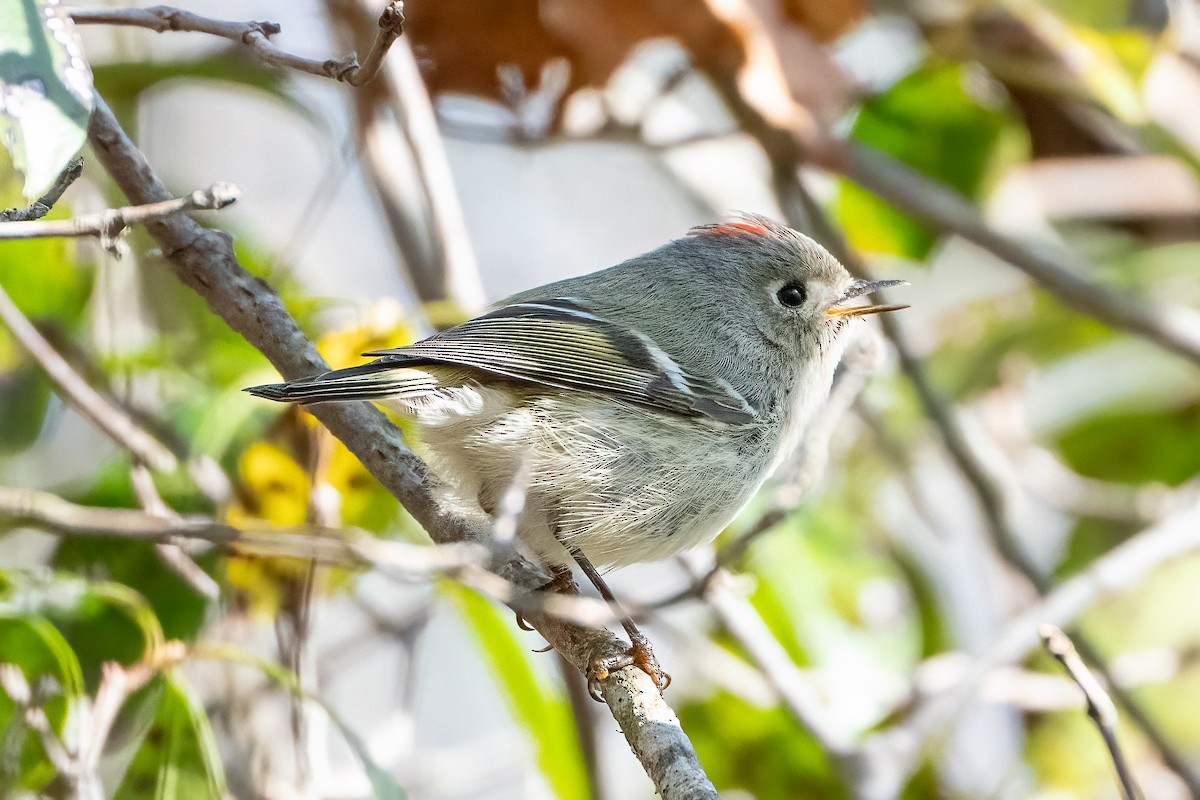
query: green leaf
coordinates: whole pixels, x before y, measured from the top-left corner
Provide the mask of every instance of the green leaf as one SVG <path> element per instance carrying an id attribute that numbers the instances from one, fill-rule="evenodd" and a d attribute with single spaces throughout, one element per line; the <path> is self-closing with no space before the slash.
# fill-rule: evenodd
<path id="1" fill-rule="evenodd" d="M 91 537 L 69 537 L 62 540 L 55 551 L 53 564 L 56 569 L 77 574 L 104 575 L 112 581 L 127 586 L 149 604 L 144 609 L 157 619 L 154 628 L 161 626 L 161 634 L 155 630 L 150 632 L 163 638 L 188 640 L 194 637 L 200 629 L 208 609 L 208 600 L 162 562 L 152 543 Z M 82 627 L 80 633 L 101 644 L 116 632 L 112 628 L 104 633 L 94 627 L 101 619 Z M 112 652 L 108 659 L 132 663 Z M 201 559 L 210 565 L 215 562 L 216 556 Z M 121 620 L 109 619 L 111 625 L 119 625 Z M 140 658 L 140 652 L 133 654 L 133 660 Z"/>
<path id="2" fill-rule="evenodd" d="M 456 604 L 473 633 L 493 674 L 503 690 L 511 710 L 533 741 L 538 765 L 550 786 L 557 796 L 566 800 L 589 796 L 590 789 L 569 704 L 560 694 L 543 687 L 532 665 L 529 651 L 513 634 L 513 623 L 485 598 L 462 585 L 446 582 L 442 588 Z"/>
<path id="3" fill-rule="evenodd" d="M 707 773 L 718 789 L 733 796 L 735 789 L 759 800 L 831 800 L 849 797 L 849 793 L 835 774 L 831 758 L 814 738 L 796 722 L 782 706 L 758 707 L 723 690 L 699 703 L 686 703 L 679 707 L 679 716 Z"/>
<path id="4" fill-rule="evenodd" d="M 929 64 L 910 74 L 883 93 L 865 101 L 852 128 L 852 138 L 899 159 L 925 175 L 973 199 L 980 194 L 1008 119 L 1004 113 L 986 103 L 967 87 L 974 73 L 958 65 Z M 939 234 L 852 183 L 842 182 L 833 208 L 852 245 L 863 250 L 923 260 L 935 244 Z"/>
<path id="5" fill-rule="evenodd" d="M 63 575 L 55 575 L 47 578 L 11 573 L 12 587 L 0 604 L 0 611 L 8 610 L 14 613 L 35 613 L 51 622 L 78 657 L 87 686 L 94 687 L 99 684 L 101 665 L 108 660 L 128 665 L 140 660 L 146 652 L 161 645 L 163 636 L 158 620 L 144 598 L 128 586 L 111 582 L 91 582 Z"/>
<path id="6" fill-rule="evenodd" d="M 46 191 L 85 141 L 87 124 L 93 105 L 92 76 L 71 20 L 57 2 L 46 0 L 0 0 L 0 136 L 10 151 L 14 165 L 25 175 L 24 194 L 30 201 Z"/>
<path id="7" fill-rule="evenodd" d="M 52 678 L 57 685 L 57 691 L 44 698 L 41 703 L 52 731 L 62 737 L 72 709 L 83 693 L 83 679 L 79 662 L 68 643 L 49 621 L 37 615 L 0 608 L 0 663 L 12 664 L 19 668 L 26 683 L 33 688 L 46 678 Z M 19 788 L 31 791 L 39 791 L 55 776 L 56 770 L 46 754 L 40 736 L 22 725 L 21 720 L 13 715 L 17 706 L 4 691 L 0 689 L 0 741 L 6 753 L 21 753 L 15 774 L 9 772 L 9 758 L 0 759 L 0 797 L 14 796 Z"/>
<path id="8" fill-rule="evenodd" d="M 123 777 L 114 797 L 119 800 L 222 800 L 225 792 L 223 770 L 207 718 L 201 705 L 194 699 L 179 675 L 169 672 L 155 679 L 163 684 L 153 720 Z"/>
<path id="9" fill-rule="evenodd" d="M 5 421 L 0 427 L 0 453 L 14 453 L 26 449 L 37 440 L 42 430 L 44 417 L 50 405 L 51 391 L 49 382 L 39 368 L 28 361 L 8 370 L 0 368 L 0 419 Z M 5 338 L 5 333 L 0 330 L 0 339 Z"/>
<path id="10" fill-rule="evenodd" d="M 5 242 L 0 251 L 0 281 L 5 291 L 25 315 L 35 320 L 52 320 L 69 330 L 77 327 L 93 289 L 93 271 L 90 265 L 81 265 L 78 261 L 74 243 L 66 239 L 39 239 Z M 48 216 L 49 219 L 69 217 L 69 208 L 56 206 Z"/>
<path id="11" fill-rule="evenodd" d="M 1194 404 L 1172 411 L 1135 411 L 1111 413 L 1089 418 L 1062 433 L 1058 438 L 1059 451 L 1071 467 L 1082 475 L 1106 480 L 1126 482 L 1159 482 L 1175 486 L 1193 478 L 1200 472 L 1200 404 Z"/>

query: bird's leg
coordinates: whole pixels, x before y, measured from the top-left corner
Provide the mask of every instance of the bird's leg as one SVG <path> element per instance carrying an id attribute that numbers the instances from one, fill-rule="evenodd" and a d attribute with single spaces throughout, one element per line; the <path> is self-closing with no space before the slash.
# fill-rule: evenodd
<path id="1" fill-rule="evenodd" d="M 649 640 L 623 608 L 598 571 L 580 550 L 572 548 L 570 552 L 581 569 L 596 588 L 604 600 L 619 613 L 622 626 L 631 640 L 631 648 L 621 655 L 595 659 L 588 671 L 588 693 L 599 702 L 603 702 L 600 684 L 613 672 L 630 665 L 636 666 L 651 676 L 660 691 L 664 691 L 671 684 L 671 677 L 660 666 L 654 654 Z"/>
<path id="2" fill-rule="evenodd" d="M 570 569 L 564 565 L 553 565 L 552 570 L 553 578 L 538 588 L 537 591 L 546 591 L 563 594 L 578 595 L 578 589 L 574 582 Z M 520 611 L 515 611 L 518 628 L 528 631 L 536 630 L 526 622 L 523 615 Z"/>

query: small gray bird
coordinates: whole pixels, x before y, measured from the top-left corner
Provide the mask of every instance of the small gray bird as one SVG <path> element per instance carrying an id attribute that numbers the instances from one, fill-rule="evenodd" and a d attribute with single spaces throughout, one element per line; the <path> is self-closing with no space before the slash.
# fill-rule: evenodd
<path id="1" fill-rule="evenodd" d="M 408 346 L 365 354 L 376 361 L 302 380 L 247 389 L 259 397 L 305 404 L 334 401 L 389 400 L 416 420 L 434 470 L 453 486 L 459 503 L 492 515 L 520 469 L 529 477 L 526 500 L 516 533 L 555 573 L 559 589 L 570 585 L 569 563 L 574 559 L 607 600 L 616 602 L 597 569 L 660 559 L 715 537 L 754 494 L 779 461 L 792 450 L 828 394 L 852 319 L 904 306 L 852 305 L 848 301 L 901 281 L 857 282 L 829 252 L 807 236 L 760 216 L 745 215 L 728 222 L 695 228 L 682 238 L 608 269 L 535 288 L 504 300 L 486 314 Z M 623 622 L 634 646 L 624 659 L 596 662 L 589 677 L 592 693 L 612 670 L 635 662 L 664 688 L 670 678 L 660 671 L 644 636 L 628 618 Z"/>

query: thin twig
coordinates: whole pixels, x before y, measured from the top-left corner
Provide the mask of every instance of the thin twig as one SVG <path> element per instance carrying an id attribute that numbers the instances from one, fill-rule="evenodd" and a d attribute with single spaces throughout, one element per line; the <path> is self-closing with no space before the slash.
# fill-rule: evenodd
<path id="1" fill-rule="evenodd" d="M 102 677 L 91 711 L 88 729 L 80 745 L 79 762 L 84 774 L 93 775 L 99 770 L 100 759 L 119 711 L 130 694 L 146 683 L 155 673 L 157 668 L 153 664 L 143 661 L 128 667 L 115 662 L 107 662 L 102 665 Z M 151 654 L 151 658 L 158 658 L 164 654 Z"/>
<path id="2" fill-rule="evenodd" d="M 218 544 L 237 540 L 243 534 L 235 528 L 217 523 L 208 518 L 195 516 L 165 518 L 137 509 L 94 507 L 77 505 L 48 492 L 0 486 L 0 519 L 11 525 L 29 525 L 67 536 L 100 536 L 141 541 L 165 541 L 176 537 L 202 540 Z"/>
<path id="3" fill-rule="evenodd" d="M 355 87 L 363 86 L 374 79 L 383 63 L 383 59 L 393 44 L 402 34 L 404 20 L 404 3 L 400 0 L 392 0 L 385 8 L 378 20 L 378 31 L 370 51 L 360 67 L 348 74 L 345 80 Z"/>
<path id="4" fill-rule="evenodd" d="M 45 194 L 26 209 L 10 209 L 0 212 L 0 223 L 11 222 L 26 222 L 39 219 L 47 214 L 58 201 L 69 186 L 73 184 L 82 174 L 84 161 L 80 156 L 71 160 L 56 179 L 53 185 Z"/>
<path id="5" fill-rule="evenodd" d="M 13 302 L 4 289 L 0 286 L 0 319 L 22 345 L 39 364 L 67 401 L 95 426 L 115 442 L 158 471 L 173 472 L 179 463 L 174 454 L 169 449 L 136 423 L 131 416 L 92 387 L 53 347 Z M 15 225 L 23 225 L 35 223 L 9 223 Z"/>
<path id="6" fill-rule="evenodd" d="M 1089 670 L 1068 636 L 1060 628 L 1048 623 L 1039 626 L 1039 635 L 1047 651 L 1058 660 L 1086 697 L 1088 715 L 1093 719 L 1110 753 L 1125 800 L 1140 800 L 1142 795 L 1117 737 L 1118 716 L 1116 706 L 1094 674 Z"/>
<path id="7" fill-rule="evenodd" d="M 402 2 L 393 0 L 385 8 L 379 19 L 379 31 L 365 64 L 360 65 L 354 52 L 337 59 L 318 60 L 284 51 L 271 42 L 270 37 L 281 32 L 281 26 L 274 22 L 218 20 L 180 9 L 161 5 L 143 9 L 131 8 L 69 9 L 68 13 L 76 24 L 97 24 L 122 25 L 146 28 L 156 32 L 179 31 L 204 33 L 224 38 L 246 47 L 263 62 L 360 86 L 370 81 L 377 73 L 387 51 L 401 33 L 404 19 Z"/>
<path id="8" fill-rule="evenodd" d="M 103 212 L 64 220 L 29 222 L 0 222 L 0 241 L 9 240 L 92 236 L 99 237 L 103 246 L 115 255 L 120 255 L 115 245 L 119 237 L 129 226 L 181 213 L 203 210 L 219 210 L 235 202 L 239 194 L 238 188 L 230 184 L 217 183 L 204 190 L 197 190 L 184 197 L 145 205 L 107 210 Z"/>

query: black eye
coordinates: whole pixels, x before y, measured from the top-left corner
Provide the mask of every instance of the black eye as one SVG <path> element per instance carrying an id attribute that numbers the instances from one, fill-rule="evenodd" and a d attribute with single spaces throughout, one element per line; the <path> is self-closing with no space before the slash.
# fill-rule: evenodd
<path id="1" fill-rule="evenodd" d="M 793 308 L 798 307 L 803 304 L 806 296 L 805 291 L 802 285 L 798 283 L 789 283 L 781 288 L 777 294 L 777 298 L 782 305 L 786 307 Z"/>

